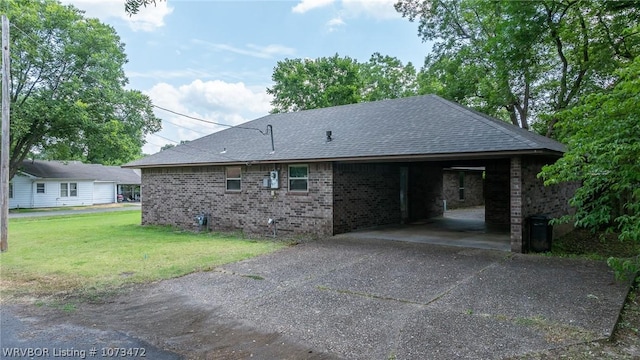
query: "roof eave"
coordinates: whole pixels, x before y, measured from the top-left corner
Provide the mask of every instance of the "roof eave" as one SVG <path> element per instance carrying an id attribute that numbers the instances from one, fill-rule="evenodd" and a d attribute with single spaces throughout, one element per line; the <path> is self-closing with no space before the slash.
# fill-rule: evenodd
<path id="1" fill-rule="evenodd" d="M 181 167 L 218 166 L 243 165 L 271 164 L 276 163 L 291 163 L 302 162 L 306 163 L 327 162 L 391 162 L 414 161 L 438 161 L 461 160 L 486 160 L 526 155 L 555 157 L 560 158 L 564 152 L 547 149 L 528 149 L 522 150 L 484 152 L 447 153 L 429 154 L 412 154 L 369 156 L 340 157 L 324 158 L 285 158 L 248 161 L 204 162 L 188 163 L 158 164 L 134 165 L 122 165 L 123 168 L 141 169 L 154 168 Z"/>

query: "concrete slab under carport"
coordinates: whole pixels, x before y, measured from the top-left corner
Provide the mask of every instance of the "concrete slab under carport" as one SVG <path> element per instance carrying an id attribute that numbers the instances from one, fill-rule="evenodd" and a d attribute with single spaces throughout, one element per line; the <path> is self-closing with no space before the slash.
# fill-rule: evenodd
<path id="1" fill-rule="evenodd" d="M 365 229 L 344 234 L 337 235 L 338 238 L 343 237 L 366 239 L 376 239 L 412 242 L 451 246 L 510 251 L 511 249 L 509 228 L 496 228 L 487 226 L 484 220 L 484 206 L 464 208 L 446 211 L 444 216 L 401 225 L 388 225 Z"/>

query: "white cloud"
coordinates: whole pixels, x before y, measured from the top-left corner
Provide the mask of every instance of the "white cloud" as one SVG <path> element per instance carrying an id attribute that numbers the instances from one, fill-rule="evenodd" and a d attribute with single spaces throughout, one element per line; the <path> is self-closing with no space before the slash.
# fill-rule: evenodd
<path id="1" fill-rule="evenodd" d="M 301 13 L 301 14 L 314 9 L 324 7 L 334 3 L 335 0 L 303 0 L 292 8 L 292 12 L 297 13 Z"/>
<path id="2" fill-rule="evenodd" d="M 265 59 L 271 59 L 278 55 L 291 55 L 295 53 L 295 49 L 277 44 L 272 44 L 265 46 L 261 46 L 247 43 L 246 48 L 240 48 L 226 44 L 218 43 L 213 43 L 198 39 L 192 39 L 191 42 L 195 44 L 207 46 L 209 48 L 218 51 L 223 51 Z"/>
<path id="3" fill-rule="evenodd" d="M 192 117 L 222 124 L 237 125 L 268 114 L 270 108 L 271 96 L 267 94 L 265 90 L 255 90 L 248 87 L 243 83 L 228 83 L 220 80 L 210 81 L 195 80 L 195 81 L 177 87 L 166 83 L 159 83 L 145 93 L 149 96 L 155 105 Z M 156 135 L 147 136 L 148 143 L 143 147 L 143 152 L 149 154 L 159 151 L 161 146 L 165 144 L 172 144 L 184 140 L 192 140 L 223 129 L 228 128 L 178 115 L 156 108 L 155 112 L 157 116 L 163 120 L 163 129 Z"/>
<path id="4" fill-rule="evenodd" d="M 330 32 L 337 30 L 337 28 L 343 26 L 347 24 L 339 17 L 337 17 L 328 21 L 327 24 L 326 24 L 329 29 Z"/>
<path id="5" fill-rule="evenodd" d="M 346 20 L 361 17 L 367 17 L 381 20 L 394 19 L 400 19 L 403 17 L 395 10 L 394 5 L 397 0 L 342 0 L 335 11 L 332 19 L 326 23 L 329 32 L 336 31 L 338 28 L 346 25 Z M 291 10 L 301 14 L 330 4 L 334 1 L 326 0 L 303 0 Z"/>
<path id="6" fill-rule="evenodd" d="M 166 1 L 157 1 L 155 5 L 151 5 L 141 8 L 137 14 L 129 16 L 124 9 L 124 0 L 62 0 L 62 3 L 73 5 L 79 9 L 85 11 L 86 16 L 100 19 L 103 22 L 107 23 L 111 19 L 118 19 L 124 22 L 134 31 L 153 31 L 165 25 L 164 19 L 173 12 L 173 8 L 169 7 Z"/>
<path id="7" fill-rule="evenodd" d="M 346 14 L 350 17 L 366 16 L 378 19 L 393 19 L 402 18 L 400 14 L 395 10 L 394 5 L 397 0 L 342 0 L 342 4 L 345 15 Z"/>

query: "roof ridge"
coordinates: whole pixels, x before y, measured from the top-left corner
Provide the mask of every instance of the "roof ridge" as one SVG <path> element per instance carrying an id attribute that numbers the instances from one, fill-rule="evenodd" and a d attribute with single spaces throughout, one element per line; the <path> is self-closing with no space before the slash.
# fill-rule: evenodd
<path id="1" fill-rule="evenodd" d="M 509 135 L 515 139 L 522 141 L 533 147 L 537 145 L 533 140 L 529 139 L 518 133 L 514 131 L 511 131 L 502 125 L 497 123 L 498 121 L 502 122 L 507 125 L 515 126 L 516 125 L 509 124 L 501 120 L 492 118 L 487 115 L 480 114 L 478 112 L 460 104 L 454 103 L 439 96 L 435 95 L 431 95 L 437 100 L 453 109 L 456 109 L 457 111 L 469 113 L 474 117 L 493 128 L 498 130 L 505 134 Z M 518 127 L 517 129 L 522 129 Z"/>

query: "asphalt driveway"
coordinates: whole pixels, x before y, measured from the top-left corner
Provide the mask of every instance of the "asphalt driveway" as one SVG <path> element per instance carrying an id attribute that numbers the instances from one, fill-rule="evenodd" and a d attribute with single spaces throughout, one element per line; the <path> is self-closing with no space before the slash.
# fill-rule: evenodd
<path id="1" fill-rule="evenodd" d="M 630 284 L 617 282 L 605 263 L 584 260 L 553 258 L 540 255 L 522 255 L 498 251 L 390 241 L 340 237 L 306 243 L 263 256 L 224 266 L 214 270 L 139 287 L 111 299 L 107 304 L 84 304 L 71 314 L 57 312 L 21 313 L 36 327 L 53 323 L 105 332 L 123 333 L 190 359 L 246 358 L 261 359 L 283 358 L 406 359 L 495 359 L 610 337 Z"/>

